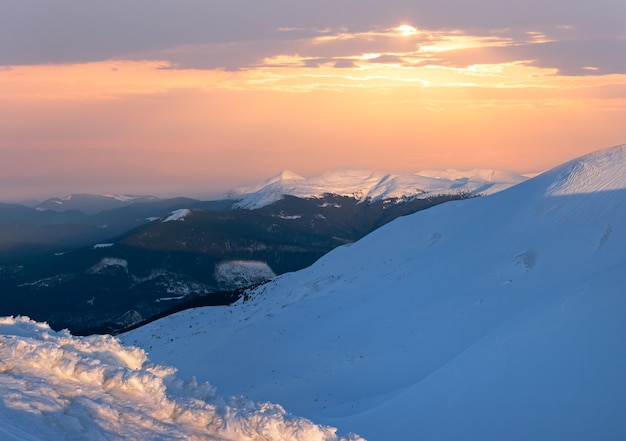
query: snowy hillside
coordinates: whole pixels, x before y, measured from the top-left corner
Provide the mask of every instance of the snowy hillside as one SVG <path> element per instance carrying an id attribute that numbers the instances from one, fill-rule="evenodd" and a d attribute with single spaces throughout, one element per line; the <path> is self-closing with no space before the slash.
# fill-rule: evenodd
<path id="1" fill-rule="evenodd" d="M 356 432 L 370 441 L 457 440 L 555 440 L 626 439 L 626 288 L 626 146 L 620 146 L 580 158 L 502 192 L 487 197 L 447 203 L 394 221 L 354 244 L 334 250 L 305 270 L 281 276 L 252 292 L 248 300 L 231 306 L 189 310 L 160 320 L 123 336 L 123 341 L 146 348 L 153 360 L 177 366 L 182 375 L 210 381 L 223 393 L 248 396 L 252 400 L 278 402 L 290 412 L 339 428 L 340 433 Z"/>
<path id="2" fill-rule="evenodd" d="M 304 198 L 319 197 L 326 193 L 355 197 L 362 200 L 397 199 L 416 197 L 424 198 L 442 194 L 453 194 L 462 191 L 468 191 L 473 193 L 490 194 L 502 190 L 525 180 L 524 176 L 509 173 L 478 169 L 465 172 L 447 171 L 439 172 L 429 171 L 424 173 L 395 175 L 363 170 L 342 169 L 328 172 L 316 177 L 308 179 L 287 170 L 257 185 L 232 191 L 228 196 L 239 200 L 237 207 L 252 209 L 263 207 L 279 200 L 285 195 L 289 195 Z"/>
<path id="3" fill-rule="evenodd" d="M 0 318 L 0 437 L 3 441 L 116 440 L 282 440 L 323 441 L 338 440 L 334 429 L 315 425 L 309 421 L 289 415 L 278 404 L 257 404 L 242 398 L 223 399 L 217 396 L 213 387 L 207 383 L 199 384 L 194 380 L 184 381 L 176 376 L 175 369 L 149 363 L 142 349 L 121 346 L 117 340 L 109 336 L 74 337 L 67 333 L 56 333 L 46 325 L 23 318 L 6 318 Z"/>

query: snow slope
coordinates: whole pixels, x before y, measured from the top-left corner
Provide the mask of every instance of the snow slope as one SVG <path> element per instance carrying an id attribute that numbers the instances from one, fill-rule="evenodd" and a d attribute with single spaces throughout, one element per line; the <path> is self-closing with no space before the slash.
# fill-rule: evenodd
<path id="1" fill-rule="evenodd" d="M 279 405 L 254 403 L 242 398 L 223 399 L 217 396 L 213 387 L 207 383 L 199 384 L 194 380 L 183 381 L 174 374 L 176 369 L 148 363 L 144 350 L 120 345 L 119 341 L 110 336 L 74 337 L 65 332 L 55 333 L 47 325 L 20 318 L 0 317 L 0 437 L 3 441 L 64 440 L 229 440 L 338 440 L 334 429 L 315 425 L 304 419 L 288 415 Z"/>
<path id="2" fill-rule="evenodd" d="M 486 197 L 448 203 L 396 220 L 350 246 L 338 248 L 304 270 L 279 277 L 252 292 L 248 301 L 225 307 L 202 308 L 178 313 L 126 334 L 122 340 L 145 348 L 154 360 L 176 365 L 182 374 L 208 380 L 227 393 L 280 403 L 289 411 L 338 428 L 342 433 L 355 432 L 370 440 L 553 440 L 626 439 L 626 151 L 623 145 L 574 160 L 505 191 Z"/>
<path id="3" fill-rule="evenodd" d="M 242 208 L 253 209 L 263 207 L 279 200 L 286 194 L 303 198 L 319 197 L 326 193 L 355 197 L 362 200 L 372 200 L 414 197 L 424 198 L 435 195 L 455 193 L 462 191 L 489 194 L 505 189 L 526 179 L 524 176 L 509 173 L 478 169 L 465 172 L 431 172 L 395 175 L 365 170 L 340 169 L 331 171 L 315 177 L 308 179 L 286 170 L 258 185 L 231 191 L 229 197 L 239 199 L 235 206 Z"/>

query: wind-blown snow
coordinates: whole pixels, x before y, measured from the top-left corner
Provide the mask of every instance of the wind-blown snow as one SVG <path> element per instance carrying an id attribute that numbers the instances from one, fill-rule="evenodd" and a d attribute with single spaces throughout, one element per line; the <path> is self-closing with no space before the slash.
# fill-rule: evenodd
<path id="1" fill-rule="evenodd" d="M 277 201 L 285 195 L 301 197 L 320 197 L 326 193 L 355 197 L 361 200 L 399 199 L 417 197 L 424 198 L 441 194 L 451 194 L 466 190 L 473 193 L 490 194 L 505 189 L 526 179 L 525 177 L 511 173 L 480 169 L 455 173 L 451 171 L 439 173 L 430 171 L 422 173 L 397 175 L 363 170 L 342 169 L 333 171 L 308 179 L 291 172 L 286 171 L 258 185 L 235 190 L 228 196 L 241 199 L 234 205 L 237 207 L 251 209 L 259 208 Z"/>
<path id="2" fill-rule="evenodd" d="M 288 415 L 281 406 L 267 403 L 257 404 L 243 398 L 221 399 L 210 384 L 179 379 L 174 368 L 149 363 L 144 350 L 123 346 L 112 336 L 73 337 L 67 332 L 54 332 L 45 324 L 33 322 L 26 318 L 0 317 L 0 437 L 3 441 L 114 440 L 284 440 L 323 441 L 338 440 L 335 429 L 316 425 L 307 420 Z"/>
<path id="3" fill-rule="evenodd" d="M 191 214 L 191 210 L 187 209 L 178 209 L 169 214 L 162 222 L 178 221 L 182 221 L 187 216 Z"/>
<path id="4" fill-rule="evenodd" d="M 603 191 L 620 190 L 626 188 L 626 148 L 615 148 L 607 151 L 596 152 L 582 159 L 575 160 L 565 165 L 552 185 L 548 188 L 547 195 L 552 196 L 559 196 L 590 193 L 595 193 Z"/>
<path id="5" fill-rule="evenodd" d="M 391 222 L 353 245 L 334 250 L 305 270 L 280 276 L 249 294 L 249 300 L 227 307 L 202 308 L 178 313 L 126 334 L 122 340 L 148 349 L 153 359 L 176 365 L 183 374 L 211 380 L 221 390 L 279 403 L 290 411 L 372 440 L 555 440 L 626 439 L 626 320 L 626 186 L 624 169 L 625 145 L 580 158 L 509 189 L 487 197 L 447 203 Z"/>

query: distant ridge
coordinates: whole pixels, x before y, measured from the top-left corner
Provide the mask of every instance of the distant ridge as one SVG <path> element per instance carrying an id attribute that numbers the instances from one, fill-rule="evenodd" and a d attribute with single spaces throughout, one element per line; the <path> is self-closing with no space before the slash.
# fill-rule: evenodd
<path id="1" fill-rule="evenodd" d="M 478 169 L 466 172 L 450 171 L 432 171 L 403 174 L 388 174 L 369 170 L 337 169 L 308 179 L 289 171 L 284 171 L 257 185 L 237 189 L 230 192 L 228 196 L 239 200 L 235 205 L 240 208 L 255 209 L 274 203 L 285 195 L 300 197 L 320 197 L 326 193 L 355 197 L 359 199 L 375 201 L 383 199 L 426 198 L 437 195 L 463 192 L 489 194 L 502 190 L 525 180 L 524 176 L 506 172 Z"/>
<path id="2" fill-rule="evenodd" d="M 87 214 L 94 214 L 101 211 L 124 207 L 133 203 L 148 202 L 154 202 L 160 199 L 156 197 L 147 195 L 120 195 L 106 194 L 100 195 L 99 194 L 72 194 L 61 197 L 52 198 L 39 203 L 34 207 L 38 210 L 64 211 L 73 210 L 77 210 Z"/>

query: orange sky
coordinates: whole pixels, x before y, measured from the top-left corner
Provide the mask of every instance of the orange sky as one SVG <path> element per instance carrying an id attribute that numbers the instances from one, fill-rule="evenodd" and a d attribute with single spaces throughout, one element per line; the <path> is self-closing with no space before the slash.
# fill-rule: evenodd
<path id="1" fill-rule="evenodd" d="M 1 199 L 83 191 L 117 192 L 184 193 L 198 197 L 215 195 L 235 186 L 255 182 L 285 169 L 307 176 L 335 167 L 369 168 L 392 172 L 439 168 L 493 168 L 522 172 L 540 171 L 590 151 L 626 142 L 626 72 L 582 62 L 578 73 L 565 72 L 566 67 L 542 62 L 542 57 L 526 59 L 520 47 L 542 46 L 555 40 L 548 34 L 529 31 L 516 39 L 505 33 L 427 30 L 398 21 L 397 26 L 357 32 L 327 30 L 266 49 L 263 58 L 234 68 L 184 66 L 188 59 L 198 60 L 224 52 L 224 44 L 180 45 L 133 57 L 61 63 L 12 64 L 0 69 L 0 169 Z M 247 43 L 232 43 L 228 53 L 245 52 Z"/>

